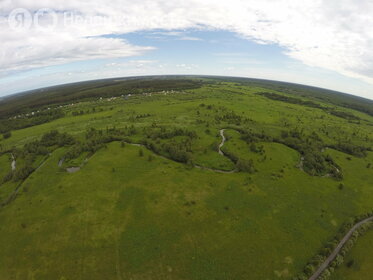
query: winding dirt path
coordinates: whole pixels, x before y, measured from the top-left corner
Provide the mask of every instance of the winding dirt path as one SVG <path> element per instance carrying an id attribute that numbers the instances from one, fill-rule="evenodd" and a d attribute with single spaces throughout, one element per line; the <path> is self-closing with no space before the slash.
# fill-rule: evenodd
<path id="1" fill-rule="evenodd" d="M 220 135 L 222 139 L 222 141 L 219 146 L 218 151 L 220 155 L 225 156 L 224 152 L 221 149 L 225 143 L 226 139 L 225 135 L 224 134 L 225 129 L 221 129 L 220 131 Z"/>
<path id="2" fill-rule="evenodd" d="M 229 174 L 237 172 L 237 169 L 229 170 L 228 171 L 224 170 L 216 169 L 202 166 L 196 165 L 193 166 L 200 169 L 208 170 L 219 173 Z M 218 153 L 221 155 L 227 157 L 221 149 L 224 145 L 226 141 L 226 138 L 224 134 L 225 129 L 221 129 L 219 132 L 222 139 L 222 140 L 218 147 Z"/>
<path id="3" fill-rule="evenodd" d="M 318 278 L 336 257 L 339 253 L 348 240 L 349 240 L 354 232 L 360 227 L 364 224 L 368 223 L 373 221 L 373 216 L 371 216 L 355 224 L 348 232 L 339 243 L 338 245 L 331 254 L 321 265 L 309 279 L 310 280 L 317 280 Z"/>

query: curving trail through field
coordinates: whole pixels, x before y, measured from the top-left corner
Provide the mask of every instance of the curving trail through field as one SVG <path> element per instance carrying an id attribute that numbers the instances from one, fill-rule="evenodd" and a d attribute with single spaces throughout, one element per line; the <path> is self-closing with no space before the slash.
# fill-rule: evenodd
<path id="1" fill-rule="evenodd" d="M 339 243 L 338 245 L 331 254 L 321 265 L 309 279 L 310 280 L 316 280 L 330 264 L 336 257 L 339 253 L 340 251 L 346 243 L 351 237 L 354 232 L 360 227 L 364 224 L 368 223 L 373 221 L 373 216 L 371 216 L 355 224 L 348 232 Z"/>
<path id="2" fill-rule="evenodd" d="M 221 129 L 220 131 L 220 135 L 222 139 L 222 141 L 219 146 L 218 151 L 220 155 L 225 156 L 224 152 L 221 149 L 225 143 L 226 139 L 224 133 L 225 129 Z"/>
<path id="3" fill-rule="evenodd" d="M 229 171 L 217 169 L 207 167 L 196 165 L 193 166 L 200 169 L 208 170 L 219 173 L 223 173 L 228 174 L 237 172 L 237 169 L 229 170 Z M 226 138 L 224 134 L 225 129 L 221 129 L 219 132 L 222 139 L 221 143 L 219 144 L 218 149 L 219 154 L 226 157 L 226 156 L 222 150 L 221 149 L 224 145 L 226 141 Z"/>

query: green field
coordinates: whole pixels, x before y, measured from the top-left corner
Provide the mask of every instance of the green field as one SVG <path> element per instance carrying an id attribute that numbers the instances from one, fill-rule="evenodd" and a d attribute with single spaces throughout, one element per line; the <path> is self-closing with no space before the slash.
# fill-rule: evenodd
<path id="1" fill-rule="evenodd" d="M 330 102 L 305 89 L 294 87 L 292 91 L 270 84 L 257 84 L 209 78 L 186 78 L 188 87 L 179 81 L 175 87 L 137 89 L 130 97 L 111 98 L 109 85 L 103 99 L 97 94 L 75 97 L 74 101 L 50 99 L 50 109 L 40 110 L 61 112 L 46 121 L 29 119 L 9 120 L 13 115 L 3 118 L 1 124 L 4 131 L 11 127 L 11 137 L 0 140 L 0 179 L 11 173 L 11 179 L 0 181 L 0 198 L 4 205 L 0 210 L 0 279 L 189 279 L 193 280 L 224 279 L 291 279 L 301 273 L 309 260 L 333 238 L 344 223 L 355 217 L 372 211 L 373 191 L 373 116 L 365 112 L 371 108 L 359 100 L 348 107 L 350 100 Z M 342 267 L 333 274 L 334 279 L 369 279 L 369 261 L 372 233 L 368 232 L 345 259 L 355 261 L 351 268 Z M 16 155 L 17 169 L 12 174 L 9 153 Z M 20 114 L 37 109 L 35 99 L 30 102 Z M 226 141 L 222 149 L 223 155 L 219 154 L 218 147 L 222 140 L 220 132 L 223 128 Z M 68 167 L 81 167 L 76 173 L 66 172 Z"/>

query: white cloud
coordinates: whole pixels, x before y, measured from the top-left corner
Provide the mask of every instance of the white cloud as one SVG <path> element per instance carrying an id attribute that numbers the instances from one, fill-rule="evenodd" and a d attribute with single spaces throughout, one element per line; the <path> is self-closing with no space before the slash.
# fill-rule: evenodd
<path id="1" fill-rule="evenodd" d="M 131 56 L 140 54 L 152 48 L 146 47 L 134 46 L 120 39 L 112 39 L 102 36 L 110 34 L 119 34 L 147 30 L 157 30 L 168 31 L 170 36 L 177 36 L 185 39 L 199 39 L 185 35 L 178 30 L 197 29 L 220 29 L 235 32 L 240 36 L 264 44 L 277 44 L 286 49 L 286 54 L 308 65 L 332 70 L 347 76 L 357 78 L 373 85 L 373 31 L 373 2 L 369 0 L 276 0 L 232 0 L 228 1 L 204 0 L 176 0 L 172 1 L 158 0 L 131 1 L 127 0 L 87 0 L 83 1 L 69 0 L 3 0 L 0 5 L 0 15 L 7 15 L 15 8 L 23 8 L 35 11 L 40 8 L 49 8 L 59 11 L 57 28 L 50 30 L 38 30 L 34 27 L 30 30 L 15 32 L 9 28 L 6 17 L 0 18 L 0 56 L 2 54 L 1 67 L 3 71 L 27 69 L 79 60 Z M 67 24 L 63 24 L 62 10 L 71 12 L 76 16 L 68 18 Z M 42 23 L 48 22 L 48 18 L 41 18 Z"/>
<path id="2" fill-rule="evenodd" d="M 198 68 L 199 66 L 195 64 L 187 64 L 183 63 L 181 64 L 176 64 L 175 67 L 182 70 L 190 70 Z"/>
<path id="3" fill-rule="evenodd" d="M 148 38 L 164 40 L 170 40 L 170 39 L 174 40 L 193 41 L 202 41 L 202 39 L 198 37 L 190 36 L 189 37 L 188 32 L 176 31 L 158 31 L 156 32 L 152 32 L 152 34 L 147 36 Z"/>

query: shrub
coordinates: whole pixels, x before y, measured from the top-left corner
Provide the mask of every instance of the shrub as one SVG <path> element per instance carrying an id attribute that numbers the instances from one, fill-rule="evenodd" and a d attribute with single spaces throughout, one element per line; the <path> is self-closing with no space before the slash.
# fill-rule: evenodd
<path id="1" fill-rule="evenodd" d="M 251 160 L 239 159 L 236 164 L 237 169 L 240 171 L 252 173 L 256 172 L 255 171 L 255 167 L 254 169 L 253 161 Z"/>
<path id="2" fill-rule="evenodd" d="M 3 134 L 3 138 L 6 139 L 10 138 L 11 136 L 11 132 L 9 131 L 4 133 Z"/>

